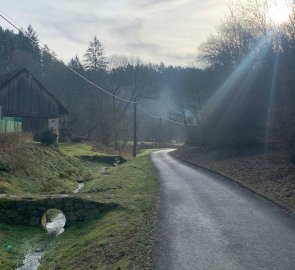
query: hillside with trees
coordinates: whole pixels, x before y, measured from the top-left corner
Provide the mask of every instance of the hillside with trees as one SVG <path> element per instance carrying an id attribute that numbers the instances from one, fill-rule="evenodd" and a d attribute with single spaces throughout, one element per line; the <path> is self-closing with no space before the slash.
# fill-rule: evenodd
<path id="1" fill-rule="evenodd" d="M 275 24 L 267 19 L 269 1 L 254 1 L 237 2 L 231 6 L 227 17 L 214 33 L 199 48 L 199 59 L 205 62 L 210 72 L 220 72 L 226 75 L 226 79 L 218 86 L 210 97 L 201 108 L 202 118 L 197 127 L 191 127 L 186 141 L 193 147 L 185 147 L 179 151 L 179 155 L 193 161 L 198 164 L 222 173 L 248 185 L 262 193 L 286 204 L 295 206 L 295 125 L 294 121 L 295 109 L 294 69 L 295 37 L 294 27 L 295 23 L 295 16 L 294 9 L 287 22 L 279 24 Z"/>
<path id="2" fill-rule="evenodd" d="M 98 36 L 94 33 L 83 53 L 64 60 L 39 39 L 37 31 L 30 25 L 25 30 L 15 27 L 0 11 L 0 17 L 19 31 L 0 28 L 0 72 L 1 92 L 6 99 L 0 106 L 1 133 L 0 142 L 0 269 L 23 269 L 32 262 L 39 269 L 207 269 L 291 269 L 294 264 L 295 162 L 295 6 L 293 1 L 288 20 L 271 20 L 268 13 L 280 2 L 273 0 L 234 0 L 229 2 L 227 14 L 219 25 L 195 51 L 195 66 L 168 66 L 159 59 L 157 63 L 147 63 L 135 56 L 113 55 L 108 57 L 108 35 Z M 74 2 L 56 6 L 56 13 L 45 26 L 55 23 L 53 29 L 63 24 L 55 21 L 58 14 L 69 13 L 77 24 L 73 26 L 74 31 L 95 29 L 87 26 L 93 19 L 95 27 L 112 24 L 111 33 L 117 47 L 122 46 L 119 32 L 127 40 L 133 35 L 147 34 L 143 23 L 154 18 L 149 14 L 171 11 L 173 19 L 178 21 L 175 28 L 167 22 L 176 44 L 181 44 L 179 31 L 184 31 L 192 43 L 199 38 L 188 35 L 192 20 L 201 15 L 203 32 L 209 29 L 202 14 L 213 10 L 211 1 L 154 1 L 126 1 L 119 7 L 115 0 L 102 3 L 102 13 L 111 13 L 110 18 L 96 16 L 83 22 L 82 18 L 90 17 L 89 6 L 80 13 L 74 12 Z M 171 44 L 167 44 L 167 51 L 156 49 L 158 45 L 137 37 L 136 44 L 130 43 L 128 49 L 139 47 L 141 52 L 157 55 L 167 53 L 166 59 L 188 59 L 182 55 L 167 56 Z M 58 215 L 64 212 L 63 235 L 48 233 L 44 230 Z M 45 122 L 42 132 L 25 132 L 25 118 L 36 118 Z M 19 109 L 25 103 L 39 106 L 41 113 L 37 114 L 34 106 L 27 106 L 32 114 L 8 113 L 1 109 L 12 106 Z M 191 16 L 187 26 L 183 20 L 186 8 L 195 2 L 200 11 Z M 129 18 L 132 4 L 139 10 L 145 9 L 145 19 Z M 18 119 L 16 129 L 7 129 L 6 118 Z M 16 77 L 10 75 L 16 70 L 24 70 Z M 131 150 L 137 137 L 139 148 Z M 49 112 L 51 107 L 54 113 L 46 115 L 41 111 Z M 39 94 L 44 99 L 32 99 Z M 18 78 L 27 84 L 18 84 Z M 43 3 L 35 9 L 45 8 Z"/>
<path id="3" fill-rule="evenodd" d="M 113 56 L 107 59 L 103 45 L 97 37 L 92 38 L 82 60 L 76 55 L 65 64 L 46 46 L 39 46 L 38 37 L 32 26 L 28 26 L 25 34 L 14 32 L 0 28 L 0 59 L 1 63 L 0 76 L 21 66 L 26 66 L 42 83 L 50 91 L 62 102 L 70 113 L 64 120 L 61 132 L 62 138 L 66 140 L 77 137 L 92 140 L 107 147 L 111 145 L 116 151 L 123 150 L 132 139 L 133 113 L 132 102 L 138 102 L 138 124 L 139 140 L 160 143 L 168 143 L 172 140 L 182 142 L 186 139 L 183 126 L 163 121 L 161 131 L 159 127 L 159 119 L 150 117 L 146 112 L 150 112 L 154 116 L 164 116 L 181 123 L 195 123 L 200 116 L 201 104 L 205 102 L 218 84 L 217 80 L 213 83 L 210 77 L 212 72 L 195 68 L 187 68 L 167 66 L 163 63 L 157 64 L 146 64 L 136 57 L 130 58 L 122 56 Z M 130 102 L 125 102 L 106 94 L 94 85 L 98 85 L 105 90 Z M 90 80 L 93 84 L 86 81 Z"/>
<path id="4" fill-rule="evenodd" d="M 39 46 L 38 36 L 32 26 L 28 27 L 25 34 L 0 28 L 0 75 L 24 65 L 64 104 L 70 113 L 63 121 L 61 133 L 63 140 L 82 138 L 91 140 L 95 143 L 122 153 L 128 146 L 133 137 L 133 102 L 138 102 L 138 137 L 140 141 L 147 141 L 164 146 L 172 141 L 183 142 L 199 149 L 195 154 L 199 151 L 212 154 L 214 159 L 219 158 L 224 159 L 240 157 L 259 156 L 260 162 L 267 165 L 260 174 L 264 175 L 268 167 L 277 168 L 273 173 L 275 179 L 287 178 L 287 183 L 293 180 L 294 168 L 290 164 L 295 164 L 295 137 L 294 74 L 295 34 L 294 30 L 295 16 L 294 11 L 288 21 L 275 26 L 267 17 L 269 1 L 250 1 L 246 3 L 236 2 L 229 7 L 229 12 L 223 22 L 199 48 L 197 57 L 199 62 L 203 62 L 204 68 L 167 66 L 163 63 L 157 64 L 145 63 L 135 57 L 113 56 L 106 58 L 103 43 L 96 35 L 90 42 L 82 59 L 75 55 L 66 65 L 46 46 Z M 100 86 L 105 90 L 130 102 L 125 102 L 106 94 L 92 84 L 82 79 L 81 76 Z M 286 193 L 294 199 L 293 189 L 288 187 Z M 281 165 L 283 173 L 276 174 Z M 164 117 L 177 122 L 166 121 Z M 229 166 L 229 171 L 234 170 Z"/>

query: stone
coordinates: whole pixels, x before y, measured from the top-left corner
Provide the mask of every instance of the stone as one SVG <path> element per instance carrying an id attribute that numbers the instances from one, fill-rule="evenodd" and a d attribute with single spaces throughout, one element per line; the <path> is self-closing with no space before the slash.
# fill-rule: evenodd
<path id="1" fill-rule="evenodd" d="M 70 222 L 77 221 L 79 219 L 76 214 L 72 213 L 70 213 L 67 217 L 67 221 Z"/>
<path id="2" fill-rule="evenodd" d="M 1 222 L 9 224 L 25 224 L 36 225 L 40 224 L 42 217 L 47 210 L 54 208 L 58 209 L 64 213 L 66 217 L 68 223 L 72 223 L 77 221 L 82 220 L 88 219 L 96 216 L 100 213 L 114 208 L 118 206 L 117 204 L 106 204 L 95 202 L 90 201 L 76 197 L 71 197 L 57 198 L 52 196 L 49 198 L 40 200 L 30 201 L 22 201 L 16 200 L 6 201 L 0 203 L 0 218 Z"/>
<path id="3" fill-rule="evenodd" d="M 29 222 L 31 225 L 37 225 L 41 224 L 40 218 L 42 217 L 39 218 L 33 217 L 32 216 Z"/>

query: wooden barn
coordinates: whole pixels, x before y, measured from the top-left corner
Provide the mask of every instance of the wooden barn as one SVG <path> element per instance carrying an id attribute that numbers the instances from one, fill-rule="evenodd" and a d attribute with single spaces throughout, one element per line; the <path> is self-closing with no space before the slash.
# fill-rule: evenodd
<path id="1" fill-rule="evenodd" d="M 14 126 L 19 128 L 19 123 L 21 124 L 21 128 L 23 131 L 30 132 L 37 134 L 48 128 L 53 129 L 58 135 L 59 125 L 59 120 L 61 116 L 68 113 L 66 109 L 42 84 L 25 68 L 20 68 L 0 77 L 0 119 L 5 122 L 5 128 L 2 127 L 2 131 L 12 131 Z M 7 123 L 10 123 L 10 129 L 7 130 Z M 13 126 L 13 122 L 18 123 Z M 1 133 L 1 124 L 0 126 L 0 131 Z"/>

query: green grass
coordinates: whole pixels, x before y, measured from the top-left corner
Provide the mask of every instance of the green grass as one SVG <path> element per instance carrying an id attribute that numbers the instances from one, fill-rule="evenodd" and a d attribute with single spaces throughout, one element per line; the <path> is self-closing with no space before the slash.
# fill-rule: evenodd
<path id="1" fill-rule="evenodd" d="M 137 156 L 139 157 L 143 156 L 148 155 L 156 151 L 157 151 L 161 150 L 157 148 L 158 149 L 154 148 L 156 149 L 150 148 L 152 149 L 145 149 L 140 152 Z"/>
<path id="2" fill-rule="evenodd" d="M 78 156 L 87 155 L 91 156 L 95 155 L 99 155 L 99 154 L 103 155 L 103 153 L 95 152 L 97 151 L 93 150 L 93 147 L 89 145 L 81 143 L 76 143 L 68 142 L 66 143 L 60 143 L 59 146 L 59 150 L 64 154 L 71 157 Z"/>
<path id="3" fill-rule="evenodd" d="M 91 220 L 77 223 L 67 228 L 64 233 L 53 240 L 50 244 L 41 262 L 40 270 L 72 269 L 91 270 L 97 269 L 101 270 L 108 269 L 146 269 L 149 265 L 150 248 L 152 244 L 151 233 L 155 223 L 155 204 L 157 192 L 157 181 L 149 157 L 152 150 L 145 150 L 136 158 L 130 158 L 126 164 L 109 168 L 107 176 L 97 173 L 102 164 L 84 162 L 74 156 L 85 155 L 87 151 L 92 151 L 88 146 L 77 144 L 63 144 L 59 151 L 35 144 L 28 146 L 34 155 L 36 164 L 30 170 L 29 176 L 23 173 L 24 181 L 14 175 L 6 175 L 5 181 L 0 180 L 0 182 L 9 183 L 13 187 L 18 188 L 21 195 L 26 190 L 37 193 L 48 183 L 58 184 L 57 190 L 71 190 L 72 186 L 68 183 L 76 183 L 75 181 L 87 173 L 91 176 L 82 191 L 81 196 L 85 196 L 89 200 L 98 201 L 108 203 L 114 202 L 120 204 L 120 207 Z M 35 247 L 44 237 L 44 230 L 38 227 L 22 226 L 11 226 L 0 224 L 0 270 L 14 270 L 21 261 L 26 250 L 22 247 L 27 245 Z M 41 185 L 33 186 L 37 179 L 33 178 L 40 174 L 47 180 Z M 59 173 L 70 168 L 74 170 L 68 177 L 60 178 Z M 13 246 L 13 250 L 7 250 L 7 245 Z M 58 182 L 61 178 L 64 183 Z M 11 178 L 11 183 L 6 179 Z"/>
<path id="4" fill-rule="evenodd" d="M 0 224 L 0 270 L 15 270 L 22 263 L 22 259 L 26 252 L 30 249 L 38 248 L 42 241 L 44 241 L 46 237 L 46 231 L 40 227 L 15 226 L 11 226 L 3 224 Z"/>
<path id="5" fill-rule="evenodd" d="M 79 223 L 66 229 L 66 230 L 51 246 L 41 262 L 40 270 L 67 269 L 99 270 L 110 269 L 144 269 L 148 267 L 149 263 L 149 253 L 152 242 L 150 236 L 151 231 L 154 226 L 155 218 L 155 202 L 157 191 L 157 184 L 154 171 L 150 162 L 148 155 L 143 155 L 128 162 L 120 166 L 112 168 L 109 176 L 101 176 L 86 183 L 85 192 L 104 187 L 104 191 L 91 193 L 92 198 L 104 202 L 115 202 L 121 205 L 119 209 L 109 212 L 94 220 Z"/>
<path id="6" fill-rule="evenodd" d="M 65 155 L 57 149 L 36 144 L 27 143 L 22 145 L 18 150 L 18 156 L 14 161 L 16 164 L 16 169 L 9 172 L 0 172 L 0 192 L 4 192 L 10 194 L 37 193 L 61 193 L 73 191 L 77 185 L 77 181 L 90 178 L 88 168 L 80 159 Z M 20 166 L 17 165 L 19 161 Z"/>

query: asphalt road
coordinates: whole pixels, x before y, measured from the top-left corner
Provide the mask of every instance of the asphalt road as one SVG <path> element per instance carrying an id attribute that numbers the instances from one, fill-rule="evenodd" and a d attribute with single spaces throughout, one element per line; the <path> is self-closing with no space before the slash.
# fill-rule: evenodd
<path id="1" fill-rule="evenodd" d="M 151 158 L 157 170 L 160 183 L 160 199 L 157 217 L 158 223 L 156 233 L 156 242 L 152 253 L 152 269 L 157 270 L 165 269 L 173 270 L 200 269 L 212 270 L 219 269 L 250 270 L 254 269 L 295 270 L 295 217 L 274 204 L 228 180 L 214 174 L 192 167 L 181 162 L 170 155 L 166 149 L 152 154 Z"/>

